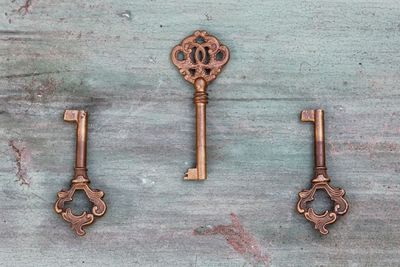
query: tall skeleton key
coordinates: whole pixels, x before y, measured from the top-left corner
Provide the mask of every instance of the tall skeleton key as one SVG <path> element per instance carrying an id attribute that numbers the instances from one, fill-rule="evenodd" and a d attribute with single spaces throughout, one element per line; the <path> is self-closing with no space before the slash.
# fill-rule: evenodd
<path id="1" fill-rule="evenodd" d="M 55 209 L 56 213 L 60 214 L 64 220 L 71 223 L 71 228 L 80 236 L 86 235 L 82 227 L 92 224 L 94 221 L 94 216 L 100 217 L 103 216 L 106 210 L 106 204 L 102 199 L 104 196 L 104 192 L 96 189 L 92 190 L 89 186 L 90 181 L 87 174 L 86 162 L 87 146 L 87 136 L 88 114 L 86 111 L 80 110 L 66 110 L 64 114 L 64 120 L 68 122 L 74 122 L 77 124 L 76 139 L 76 154 L 75 173 L 69 190 L 63 190 L 57 193 L 57 200 L 55 204 Z M 65 203 L 73 200 L 73 195 L 78 190 L 83 190 L 88 198 L 93 204 L 92 213 L 83 212 L 81 215 L 77 215 L 73 214 L 71 208 L 65 208 Z"/>
<path id="2" fill-rule="evenodd" d="M 345 191 L 342 189 L 330 186 L 330 179 L 327 174 L 327 170 L 325 158 L 324 122 L 324 111 L 320 109 L 314 110 L 304 110 L 301 114 L 301 120 L 304 122 L 314 122 L 314 137 L 315 159 L 315 172 L 311 189 L 303 191 L 299 193 L 299 199 L 297 205 L 297 209 L 300 214 L 304 214 L 305 218 L 315 224 L 315 229 L 320 231 L 320 233 L 325 235 L 329 233 L 326 226 L 335 222 L 337 218 L 337 215 L 343 215 L 348 211 L 349 203 L 344 199 Z M 313 209 L 308 207 L 307 203 L 312 201 L 317 190 L 324 189 L 334 203 L 334 211 L 326 211 L 321 214 L 317 214 Z"/>
<path id="3" fill-rule="evenodd" d="M 206 105 L 208 101 L 207 87 L 210 82 L 216 79 L 222 68 L 229 61 L 229 52 L 228 48 L 220 43 L 218 39 L 210 35 L 205 31 L 196 31 L 194 34 L 187 37 L 180 44 L 173 48 L 171 55 L 172 62 L 174 63 L 186 80 L 193 84 L 195 90 L 194 97 L 194 101 L 196 113 L 196 159 L 197 163 L 196 168 L 190 168 L 184 176 L 184 180 L 203 180 L 207 179 L 206 155 Z"/>

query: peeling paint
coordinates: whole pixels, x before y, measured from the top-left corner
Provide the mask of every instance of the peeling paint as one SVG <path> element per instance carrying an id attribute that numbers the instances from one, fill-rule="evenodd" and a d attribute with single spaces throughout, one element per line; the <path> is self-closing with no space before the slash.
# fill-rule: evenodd
<path id="1" fill-rule="evenodd" d="M 22 185 L 28 185 L 28 187 L 31 183 L 30 179 L 27 173 L 27 170 L 30 163 L 31 158 L 31 154 L 25 143 L 21 141 L 11 140 L 10 139 L 9 144 L 9 145 L 12 149 L 15 155 L 15 159 L 16 163 L 17 171 L 16 175 L 18 179 L 16 180 L 21 183 L 19 184 Z"/>
<path id="2" fill-rule="evenodd" d="M 25 1 L 24 5 L 20 6 L 18 10 L 18 12 L 22 12 L 23 15 L 27 15 L 25 14 L 29 13 L 29 9 L 32 5 L 32 1 L 34 0 L 25 0 Z"/>
<path id="3" fill-rule="evenodd" d="M 226 240 L 231 247 L 240 254 L 248 260 L 253 264 L 264 264 L 266 267 L 268 264 L 268 256 L 263 255 L 262 248 L 254 237 L 247 231 L 244 228 L 241 224 L 236 214 L 231 213 L 231 218 L 232 224 L 228 225 L 222 225 L 214 226 L 208 225 L 199 227 L 194 230 L 194 235 L 222 235 Z"/>
<path id="4" fill-rule="evenodd" d="M 48 98 L 54 94 L 58 85 L 58 83 L 55 79 L 51 78 L 48 78 L 42 81 L 41 81 L 34 79 L 32 79 L 31 83 L 25 87 L 26 92 L 27 90 L 28 96 L 28 100 L 31 102 L 45 102 Z"/>
<path id="5" fill-rule="evenodd" d="M 213 20 L 213 17 L 207 13 L 205 13 L 204 16 L 205 16 L 207 21 L 209 21 Z"/>
<path id="6" fill-rule="evenodd" d="M 139 179 L 141 180 L 142 185 L 150 187 L 156 184 L 155 183 L 155 182 L 149 179 L 143 178 Z"/>
<path id="7" fill-rule="evenodd" d="M 117 15 L 123 18 L 125 18 L 129 20 L 133 19 L 132 18 L 132 16 L 131 11 L 127 10 L 124 11 L 117 14 Z"/>

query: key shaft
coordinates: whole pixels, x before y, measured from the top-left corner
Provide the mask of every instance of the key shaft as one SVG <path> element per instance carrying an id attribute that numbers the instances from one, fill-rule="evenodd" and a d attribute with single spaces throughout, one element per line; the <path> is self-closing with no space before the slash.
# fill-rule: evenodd
<path id="1" fill-rule="evenodd" d="M 304 122 L 312 122 L 314 125 L 314 148 L 315 154 L 315 178 L 321 175 L 328 179 L 327 170 L 325 152 L 325 144 L 324 115 L 324 111 L 321 109 L 317 109 L 315 110 L 306 110 L 302 111 L 301 116 L 301 120 Z"/>
<path id="2" fill-rule="evenodd" d="M 206 153 L 206 105 L 208 101 L 206 89 L 207 89 L 207 82 L 202 78 L 197 78 L 194 84 L 195 90 L 195 95 L 194 99 L 196 114 L 196 143 L 197 179 L 203 180 L 207 178 Z M 189 179 L 193 179 L 193 177 L 188 177 Z"/>
<path id="3" fill-rule="evenodd" d="M 88 113 L 83 110 L 66 110 L 64 114 L 64 120 L 68 122 L 75 122 L 77 126 L 76 129 L 76 148 L 75 171 L 75 176 L 74 181 L 80 181 L 84 180 L 89 181 L 87 174 L 87 139 L 88 117 Z"/>

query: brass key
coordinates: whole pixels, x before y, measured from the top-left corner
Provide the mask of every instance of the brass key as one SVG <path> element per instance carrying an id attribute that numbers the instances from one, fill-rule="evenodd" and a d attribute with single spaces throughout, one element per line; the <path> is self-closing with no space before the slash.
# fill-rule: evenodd
<path id="1" fill-rule="evenodd" d="M 297 205 L 297 209 L 300 214 L 304 214 L 305 218 L 315 224 L 315 229 L 319 230 L 321 234 L 325 235 L 329 233 L 326 226 L 335 222 L 337 218 L 337 215 L 344 215 L 348 210 L 348 202 L 344 199 L 345 191 L 342 189 L 330 186 L 330 179 L 327 174 L 327 169 L 325 159 L 324 121 L 324 111 L 320 109 L 314 110 L 304 110 L 301 114 L 301 121 L 306 122 L 314 122 L 314 138 L 315 160 L 315 172 L 311 189 L 303 191 L 299 193 L 299 199 Z M 307 203 L 312 201 L 317 190 L 324 189 L 334 203 L 334 211 L 326 211 L 321 214 L 316 214 L 312 208 L 308 208 Z"/>
<path id="2" fill-rule="evenodd" d="M 66 110 L 64 114 L 64 120 L 68 122 L 74 122 L 77 124 L 76 139 L 77 137 L 76 146 L 76 157 L 75 172 L 69 191 L 63 190 L 57 193 L 57 200 L 55 204 L 55 211 L 62 216 L 64 220 L 71 223 L 71 228 L 80 236 L 86 235 L 82 227 L 92 224 L 94 220 L 94 216 L 98 217 L 103 216 L 106 210 L 106 204 L 102 199 L 104 196 L 104 192 L 96 189 L 92 190 L 89 186 L 90 181 L 87 175 L 86 161 L 87 147 L 87 138 L 88 112 L 81 110 Z M 76 190 L 83 190 L 88 198 L 93 204 L 92 213 L 83 212 L 81 215 L 73 215 L 71 208 L 65 208 L 65 203 L 73 200 L 73 196 Z"/>
<path id="3" fill-rule="evenodd" d="M 184 180 L 203 180 L 207 179 L 206 155 L 206 105 L 208 101 L 207 87 L 210 82 L 216 79 L 222 68 L 229 61 L 229 51 L 227 47 L 221 44 L 218 39 L 204 31 L 196 31 L 194 34 L 189 36 L 173 49 L 171 55 L 172 61 L 186 80 L 193 84 L 195 90 L 194 97 L 194 101 L 196 113 L 196 159 L 197 163 L 196 168 L 190 168 L 184 176 Z"/>

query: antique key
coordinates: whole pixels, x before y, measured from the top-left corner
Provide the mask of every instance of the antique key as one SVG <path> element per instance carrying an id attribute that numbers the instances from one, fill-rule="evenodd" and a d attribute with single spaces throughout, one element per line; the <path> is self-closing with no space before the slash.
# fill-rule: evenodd
<path id="1" fill-rule="evenodd" d="M 203 180 L 207 179 L 206 157 L 206 105 L 208 101 L 207 87 L 210 82 L 216 79 L 222 68 L 229 61 L 229 52 L 228 48 L 220 43 L 218 39 L 210 35 L 205 31 L 196 31 L 194 34 L 187 37 L 178 45 L 173 48 L 171 55 L 172 61 L 186 80 L 193 84 L 195 89 L 194 100 L 196 115 L 196 168 L 190 168 L 184 176 L 184 180 Z"/>
<path id="2" fill-rule="evenodd" d="M 93 223 L 94 219 L 94 215 L 98 217 L 103 216 L 106 210 L 106 204 L 102 199 L 104 196 L 104 192 L 96 189 L 92 190 L 89 186 L 90 181 L 87 175 L 86 161 L 87 145 L 87 136 L 88 114 L 85 110 L 66 110 L 64 114 L 64 120 L 68 122 L 74 122 L 77 124 L 76 139 L 76 156 L 75 173 L 71 183 L 71 186 L 69 190 L 63 190 L 57 193 L 57 200 L 55 204 L 55 211 L 60 214 L 65 221 L 70 222 L 72 228 L 77 234 L 81 236 L 85 235 L 85 232 L 82 228 Z M 65 203 L 73 200 L 73 195 L 78 190 L 83 190 L 88 198 L 93 204 L 92 213 L 88 213 L 85 211 L 80 215 L 73 214 L 71 208 L 65 208 Z"/>
<path id="3" fill-rule="evenodd" d="M 348 202 L 344 199 L 345 191 L 340 188 L 335 188 L 330 185 L 330 179 L 327 174 L 327 170 L 325 158 L 324 122 L 324 111 L 320 109 L 314 110 L 304 110 L 301 114 L 301 121 L 306 122 L 314 122 L 314 138 L 315 160 L 315 172 L 311 189 L 303 191 L 299 193 L 299 199 L 297 205 L 297 209 L 300 214 L 304 214 L 305 218 L 315 224 L 315 229 L 319 230 L 321 234 L 327 235 L 329 231 L 326 228 L 327 225 L 335 222 L 337 218 L 337 215 L 344 215 L 348 210 Z M 326 191 L 330 198 L 334 203 L 334 211 L 326 211 L 321 214 L 317 214 L 313 209 L 308 207 L 307 203 L 312 201 L 317 190 L 321 190 L 321 189 Z"/>

